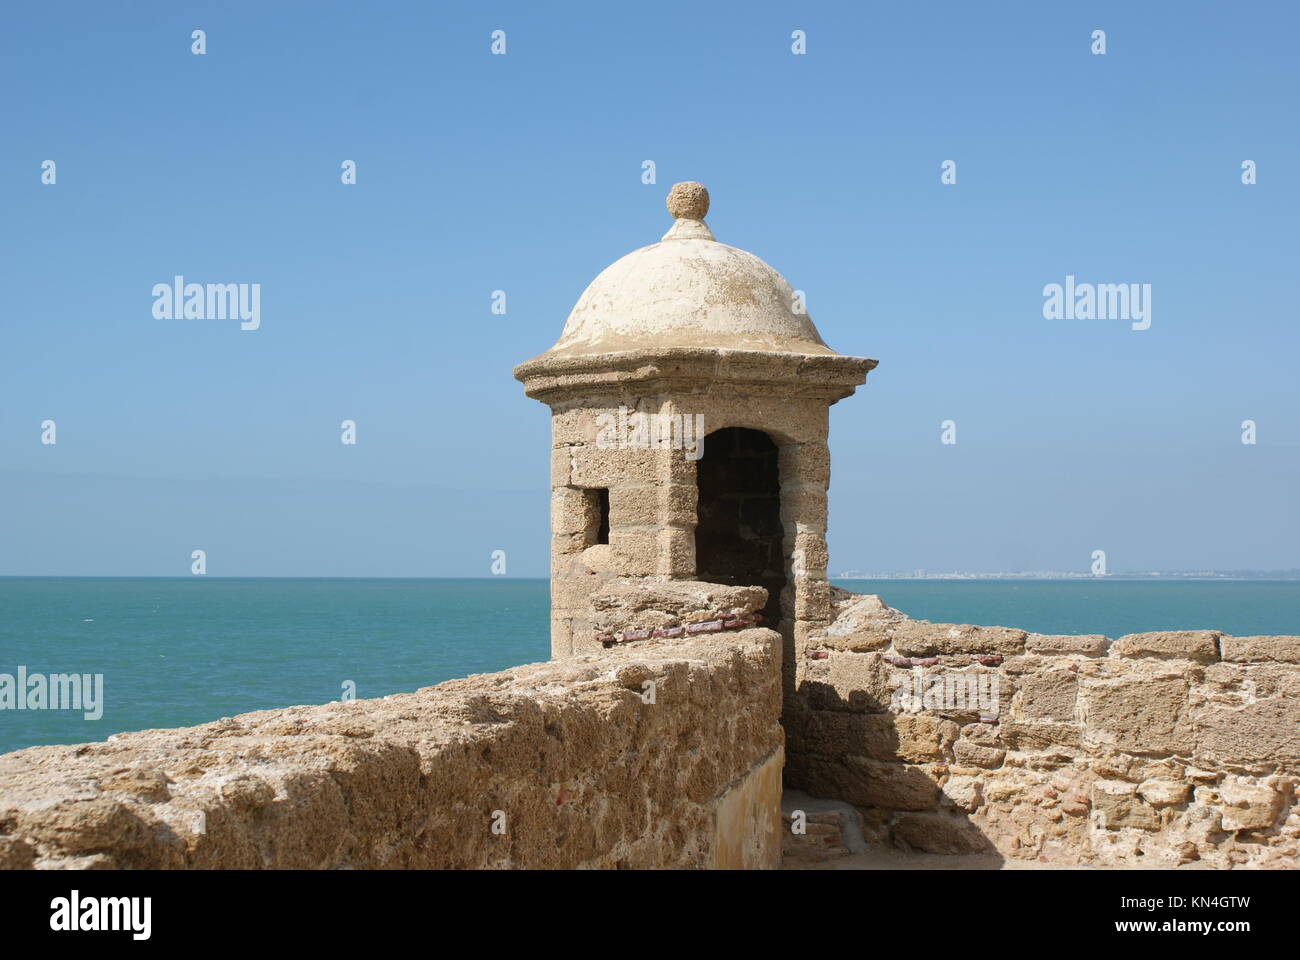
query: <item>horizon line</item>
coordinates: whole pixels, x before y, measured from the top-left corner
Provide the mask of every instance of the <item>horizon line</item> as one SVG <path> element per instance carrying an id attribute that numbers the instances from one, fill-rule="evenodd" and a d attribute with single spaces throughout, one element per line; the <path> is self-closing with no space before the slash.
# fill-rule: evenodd
<path id="1" fill-rule="evenodd" d="M 1186 571 L 1149 572 L 1127 571 L 1104 574 L 1077 573 L 1066 571 L 1041 571 L 993 572 L 960 571 L 917 575 L 904 573 L 862 575 L 857 571 L 827 575 L 827 580 L 873 581 L 1000 579 L 1094 581 L 1121 580 L 1300 580 L 1300 569 L 1289 568 L 1280 570 Z M 246 580 L 428 580 L 479 580 L 550 581 L 548 576 L 487 575 L 483 576 L 421 575 L 322 575 L 298 574 L 268 575 L 234 575 L 82 574 L 0 574 L 0 580 L 55 579 Z"/>

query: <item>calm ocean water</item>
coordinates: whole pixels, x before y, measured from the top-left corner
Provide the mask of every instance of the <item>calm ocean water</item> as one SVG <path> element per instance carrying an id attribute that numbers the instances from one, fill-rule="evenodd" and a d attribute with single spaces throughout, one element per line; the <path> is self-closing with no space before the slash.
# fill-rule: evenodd
<path id="1" fill-rule="evenodd" d="M 0 672 L 104 674 L 104 708 L 101 720 L 85 720 L 80 712 L 0 710 L 0 753 L 29 745 L 100 740 L 119 731 L 194 724 L 257 709 L 340 699 L 345 681 L 354 681 L 358 699 L 408 691 L 455 677 L 548 658 L 548 583 L 544 580 L 112 578 L 0 578 Z M 880 593 L 889 604 L 914 617 L 939 621 L 1014 626 L 1040 632 L 1121 634 L 1152 629 L 1213 628 L 1236 634 L 1300 633 L 1300 581 L 876 581 L 835 581 L 857 592 Z"/>

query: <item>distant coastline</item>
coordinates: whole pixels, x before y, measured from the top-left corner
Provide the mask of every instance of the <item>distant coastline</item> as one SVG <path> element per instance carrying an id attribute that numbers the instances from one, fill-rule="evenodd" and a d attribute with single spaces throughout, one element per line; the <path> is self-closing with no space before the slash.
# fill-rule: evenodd
<path id="1" fill-rule="evenodd" d="M 1300 570 L 1263 571 L 1247 570 L 1213 571 L 1131 571 L 1103 574 L 1063 571 L 975 572 L 933 572 L 922 570 L 899 572 L 869 572 L 855 569 L 830 575 L 831 579 L 840 580 L 1069 580 L 1094 581 L 1300 581 Z"/>

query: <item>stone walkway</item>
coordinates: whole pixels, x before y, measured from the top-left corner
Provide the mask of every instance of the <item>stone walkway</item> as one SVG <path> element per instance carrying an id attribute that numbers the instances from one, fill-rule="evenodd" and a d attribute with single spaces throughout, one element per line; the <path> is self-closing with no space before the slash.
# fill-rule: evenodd
<path id="1" fill-rule="evenodd" d="M 910 852 L 873 844 L 864 852 L 826 856 L 820 860 L 787 853 L 783 858 L 781 869 L 800 870 L 1013 870 L 1092 869 L 1085 867 L 1041 863 L 1036 861 L 1008 860 L 996 854 L 947 855 Z"/>

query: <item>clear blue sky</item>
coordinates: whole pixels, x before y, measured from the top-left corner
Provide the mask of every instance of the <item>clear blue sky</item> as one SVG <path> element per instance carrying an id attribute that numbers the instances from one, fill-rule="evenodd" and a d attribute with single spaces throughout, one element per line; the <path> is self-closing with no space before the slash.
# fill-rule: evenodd
<path id="1" fill-rule="evenodd" d="M 664 193 L 675 180 L 700 179 L 712 192 L 714 234 L 765 259 L 808 295 L 810 314 L 831 347 L 881 361 L 865 388 L 832 410 L 831 569 L 1088 569 L 1092 549 L 1105 549 L 1111 570 L 1300 567 L 1299 184 L 1300 8 L 1291 3 L 560 4 L 57 2 L 8 6 L 1 35 L 0 268 L 6 294 L 0 342 L 0 574 L 188 575 L 191 549 L 206 549 L 209 575 L 485 576 L 492 549 L 507 550 L 510 575 L 546 575 L 549 414 L 510 377 L 511 366 L 548 348 L 581 290 L 602 267 L 665 231 Z M 262 329 L 244 333 L 234 321 L 153 319 L 151 288 L 178 273 L 193 281 L 261 283 Z M 1082 281 L 1152 284 L 1152 328 L 1135 332 L 1122 320 L 1044 320 L 1042 288 L 1070 274 Z M 343 418 L 358 422 L 357 446 L 338 442 Z M 507 56 L 489 55 L 492 30 L 506 30 Z M 58 445 L 41 445 L 41 420 L 57 421 Z M 507 291 L 508 315 L 490 314 L 492 290 Z M 957 185 L 939 184 L 941 162 L 958 162 Z M 1092 30 L 1107 31 L 1107 55 L 1090 55 Z M 956 420 L 958 444 L 939 443 L 942 420 Z M 207 30 L 207 55 L 189 52 L 194 28 Z M 340 163 L 356 160 L 358 184 L 340 184 Z M 807 55 L 790 54 L 793 29 L 807 31 Z M 1257 421 L 1258 444 L 1242 445 L 1240 422 Z M 57 161 L 57 185 L 40 184 L 44 160 Z M 1245 159 L 1258 163 L 1257 185 L 1239 182 Z M 641 184 L 644 159 L 657 162 L 658 184 Z"/>

